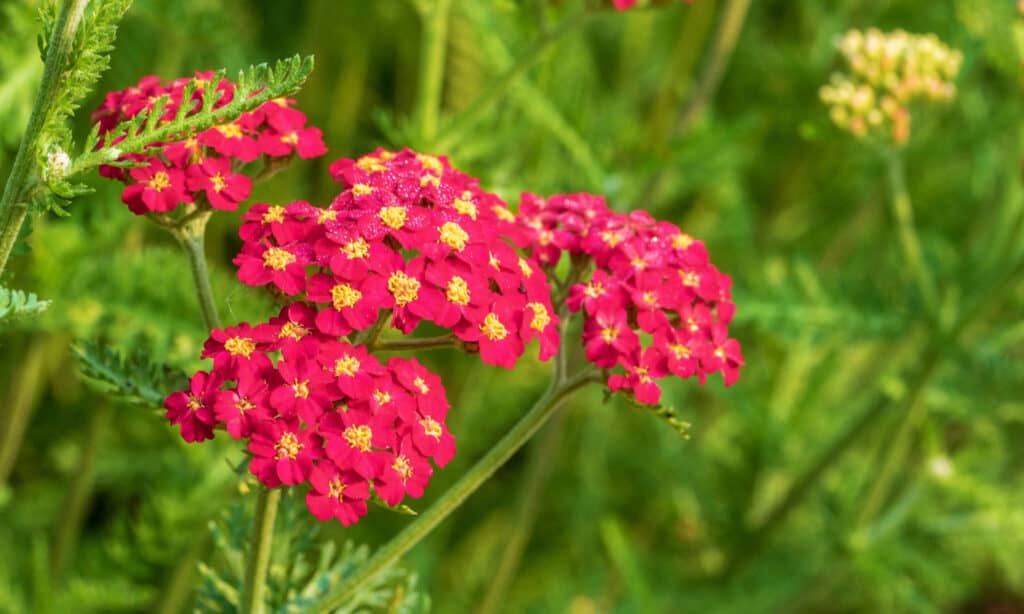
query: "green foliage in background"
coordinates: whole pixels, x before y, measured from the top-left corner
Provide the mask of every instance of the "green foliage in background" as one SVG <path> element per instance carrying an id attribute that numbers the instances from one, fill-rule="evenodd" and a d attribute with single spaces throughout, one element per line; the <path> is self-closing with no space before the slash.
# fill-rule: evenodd
<path id="1" fill-rule="evenodd" d="M 717 266 L 732 275 L 738 311 L 730 333 L 742 342 L 747 365 L 735 387 L 672 381 L 665 399 L 690 426 L 688 441 L 661 418 L 595 392 L 578 398 L 485 486 L 364 597 L 370 611 L 505 612 L 942 612 L 1024 607 L 1024 233 L 1024 80 L 1024 20 L 1008 0 L 923 3 L 912 0 L 764 0 L 752 3 L 711 103 L 693 112 L 726 13 L 745 1 L 701 0 L 620 14 L 604 10 L 565 28 L 584 1 L 460 0 L 451 3 L 437 127 L 422 118 L 421 3 L 408 0 L 278 2 L 137 0 L 120 24 L 110 66 L 74 117 L 71 132 L 83 143 L 91 111 L 107 90 L 124 88 L 148 73 L 168 79 L 206 69 L 237 70 L 273 58 L 315 54 L 317 67 L 296 99 L 331 149 L 327 158 L 298 163 L 257 187 L 250 202 L 330 201 L 337 189 L 325 170 L 330 161 L 388 145 L 442 154 L 514 203 L 520 192 L 600 191 L 617 210 L 643 208 L 705 241 Z M 39 216 L 0 281 L 51 302 L 38 314 L 30 294 L 0 293 L 0 440 L 21 439 L 16 457 L 0 455 L 0 612 L 138 612 L 231 611 L 225 587 L 236 585 L 251 499 L 240 447 L 223 436 L 203 446 L 183 444 L 161 415 L 158 399 L 195 368 L 205 333 L 185 258 L 165 232 L 128 212 L 112 182 L 83 177 L 94 191 L 67 206 L 70 217 Z M 847 28 L 933 32 L 965 55 L 954 102 L 916 117 L 904 164 L 925 262 L 939 290 L 933 313 L 918 292 L 900 249 L 884 158 L 833 126 L 817 90 L 842 63 L 833 43 Z M 504 433 L 541 392 L 547 367 L 525 360 L 511 373 L 452 352 L 422 358 L 446 380 L 459 452 L 412 507 L 424 510 Z M 315 536 L 289 496 L 279 519 L 292 548 L 272 560 L 270 593 L 293 609 L 344 577 L 371 549 L 399 531 L 409 516 L 374 513 L 350 529 L 326 523 Z M 35 1 L 0 2 L 0 177 L 6 177 L 41 75 Z M 262 321 L 277 310 L 268 294 L 234 281 L 238 218 L 229 214 L 212 218 L 206 244 L 223 322 Z M 532 63 L 519 64 L 544 36 L 551 40 Z"/>

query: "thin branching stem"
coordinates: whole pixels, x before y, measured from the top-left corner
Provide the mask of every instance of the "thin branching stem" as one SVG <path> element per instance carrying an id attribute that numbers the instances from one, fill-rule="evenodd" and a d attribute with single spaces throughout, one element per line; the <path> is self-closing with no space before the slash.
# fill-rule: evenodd
<path id="1" fill-rule="evenodd" d="M 281 489 L 260 488 L 257 497 L 252 536 L 246 563 L 245 578 L 239 612 L 243 614 L 263 614 L 267 575 L 269 566 L 275 521 L 281 495 Z"/>
<path id="2" fill-rule="evenodd" d="M 419 89 L 417 100 L 418 105 L 417 109 L 420 137 L 426 148 L 431 148 L 436 137 L 441 107 L 445 68 L 449 12 L 451 0 L 436 0 L 423 12 L 423 24 Z"/>
<path id="3" fill-rule="evenodd" d="M 204 250 L 206 225 L 211 214 L 210 210 L 197 209 L 194 214 L 190 214 L 171 230 L 188 257 L 198 301 L 206 328 L 211 330 L 220 327 L 220 321 L 210 282 Z"/>
<path id="4" fill-rule="evenodd" d="M 456 347 L 459 344 L 457 338 L 453 335 L 442 335 L 442 336 L 423 338 L 405 338 L 399 339 L 378 341 L 367 349 L 373 352 L 390 352 L 395 351 L 439 349 Z"/>
<path id="5" fill-rule="evenodd" d="M 890 202 L 893 215 L 896 221 L 900 244 L 906 264 L 930 313 L 934 313 L 937 308 L 938 300 L 935 283 L 925 264 L 923 253 L 914 220 L 913 206 L 906 183 L 906 177 L 902 154 L 898 151 L 891 151 L 887 158 L 888 175 L 892 194 Z"/>
<path id="6" fill-rule="evenodd" d="M 65 0 L 60 7 L 48 46 L 41 83 L 30 116 L 27 127 L 22 139 L 0 201 L 0 274 L 4 272 L 9 257 L 29 210 L 29 203 L 25 198 L 32 182 L 32 172 L 39 140 L 47 117 L 61 93 L 63 81 L 62 77 L 69 63 L 70 55 L 88 0 Z"/>

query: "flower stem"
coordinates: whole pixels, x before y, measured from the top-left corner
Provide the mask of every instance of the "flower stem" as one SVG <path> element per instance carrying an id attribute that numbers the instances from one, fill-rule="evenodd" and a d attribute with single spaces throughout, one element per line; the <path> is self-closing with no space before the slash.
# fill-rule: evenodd
<path id="1" fill-rule="evenodd" d="M 60 95 L 63 78 L 78 28 L 89 0 L 65 0 L 60 7 L 48 45 L 41 82 L 26 129 L 17 152 L 0 201 L 0 275 L 4 271 L 9 257 L 28 212 L 28 204 L 25 200 L 26 192 L 31 186 L 30 178 L 42 129 L 53 105 Z"/>
<path id="2" fill-rule="evenodd" d="M 898 152 L 892 152 L 888 157 L 888 173 L 892 194 L 891 205 L 894 216 L 897 222 L 899 238 L 904 257 L 926 305 L 932 313 L 937 309 L 938 301 L 935 284 L 925 266 L 919 239 L 915 226 L 911 199 L 907 187 L 902 155 Z"/>
<path id="3" fill-rule="evenodd" d="M 587 370 L 566 381 L 560 378 L 553 380 L 545 393 L 519 422 L 479 461 L 429 508 L 380 549 L 346 581 L 309 608 L 308 612 L 325 613 L 341 607 L 364 584 L 392 565 L 443 521 L 518 451 L 571 393 L 594 381 L 594 371 Z"/>
<path id="4" fill-rule="evenodd" d="M 440 336 L 425 338 L 407 338 L 379 341 L 368 347 L 371 352 L 385 352 L 411 350 L 418 350 L 439 349 L 455 347 L 458 342 L 457 338 L 452 335 L 444 335 Z"/>
<path id="5" fill-rule="evenodd" d="M 451 0 L 435 0 L 432 7 L 425 10 L 423 14 L 423 25 L 419 90 L 417 111 L 420 135 L 425 148 L 431 149 L 437 134 L 441 103 L 447 40 L 448 19 Z"/>
<path id="6" fill-rule="evenodd" d="M 261 614 L 264 610 L 267 571 L 269 567 L 274 525 L 282 490 L 261 488 L 257 498 L 252 537 L 246 563 L 245 582 L 243 588 L 240 612 L 244 614 Z"/>
<path id="7" fill-rule="evenodd" d="M 220 328 L 220 322 L 209 278 L 204 249 L 206 224 L 212 212 L 207 211 L 202 214 L 190 218 L 188 222 L 170 230 L 188 256 L 198 300 L 206 329 Z"/>

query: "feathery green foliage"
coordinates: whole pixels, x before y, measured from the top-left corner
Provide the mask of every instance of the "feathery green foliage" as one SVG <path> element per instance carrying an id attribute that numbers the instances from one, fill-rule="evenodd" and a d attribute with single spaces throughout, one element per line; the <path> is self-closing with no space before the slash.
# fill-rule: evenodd
<path id="1" fill-rule="evenodd" d="M 39 300 L 34 293 L 0 287 L 0 321 L 21 317 L 28 317 L 40 314 L 49 306 L 50 300 Z"/>

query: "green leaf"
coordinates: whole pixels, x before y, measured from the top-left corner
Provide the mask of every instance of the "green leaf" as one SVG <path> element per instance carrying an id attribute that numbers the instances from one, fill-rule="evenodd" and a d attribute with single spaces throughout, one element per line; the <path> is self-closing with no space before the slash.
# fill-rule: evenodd
<path id="1" fill-rule="evenodd" d="M 151 362 L 145 351 L 137 349 L 126 355 L 115 349 L 90 341 L 75 343 L 72 350 L 79 362 L 80 373 L 85 380 L 101 391 L 115 396 L 132 404 L 147 407 L 161 407 L 168 391 L 183 389 L 187 384 L 187 379 L 183 371 Z"/>
<path id="2" fill-rule="evenodd" d="M 33 293 L 29 293 L 19 290 L 14 290 L 0 287 L 0 322 L 22 317 L 29 317 L 37 315 L 44 311 L 50 304 L 50 300 L 41 300 Z"/>

